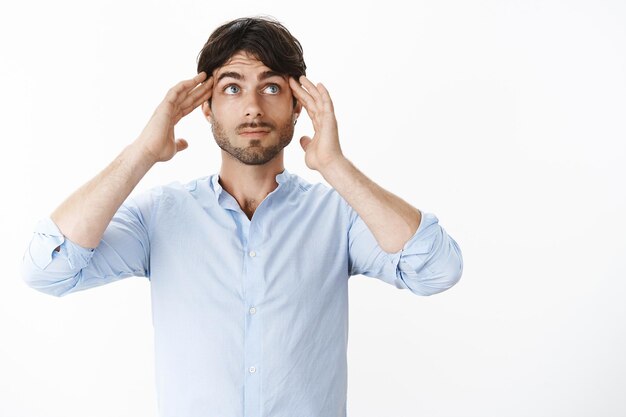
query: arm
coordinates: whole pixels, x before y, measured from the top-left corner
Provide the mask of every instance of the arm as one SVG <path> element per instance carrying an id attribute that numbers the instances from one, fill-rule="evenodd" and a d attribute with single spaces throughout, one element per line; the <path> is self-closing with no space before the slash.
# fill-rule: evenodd
<path id="1" fill-rule="evenodd" d="M 306 109 L 313 122 L 315 133 L 313 140 L 306 135 L 299 140 L 306 154 L 305 161 L 309 168 L 317 170 L 360 216 L 374 235 L 381 248 L 388 252 L 394 252 L 401 249 L 418 228 L 421 220 L 420 211 L 370 180 L 343 155 L 339 142 L 337 124 L 331 99 L 325 87 L 320 83 L 316 86 L 303 75 L 300 80 L 302 85 L 290 77 L 290 86 L 294 94 Z"/>
<path id="2" fill-rule="evenodd" d="M 192 79 L 181 82 L 169 90 L 164 100 L 158 107 L 139 137 L 130 145 L 103 171 L 76 191 L 47 218 L 41 220 L 35 228 L 35 232 L 23 257 L 22 276 L 28 285 L 43 292 L 58 296 L 99 285 L 129 276 L 148 276 L 149 241 L 147 224 L 152 209 L 159 197 L 159 189 L 154 189 L 128 199 L 130 193 L 145 174 L 156 162 L 169 160 L 179 151 L 188 147 L 184 139 L 174 140 L 174 125 L 211 95 L 212 78 L 198 86 L 207 74 L 201 73 Z"/>
<path id="3" fill-rule="evenodd" d="M 323 167 L 320 172 L 329 183 L 361 217 L 375 237 L 380 247 L 390 253 L 399 251 L 416 232 L 421 222 L 421 212 L 397 196 L 384 189 L 368 178 L 349 161 L 345 158 L 339 158 L 335 162 Z"/>
<path id="4" fill-rule="evenodd" d="M 191 91 L 195 87 L 203 80 L 206 74 L 202 72 L 192 79 L 181 82 L 168 91 L 164 101 L 159 105 L 149 122 L 137 139 L 130 145 L 103 171 L 72 194 L 52 213 L 51 218 L 65 237 L 84 247 L 96 248 L 107 226 L 120 206 L 147 172 L 156 162 L 169 160 L 179 151 L 184 150 L 188 145 L 184 139 L 174 140 L 174 125 L 182 118 L 210 96 L 212 79 Z"/>
<path id="5" fill-rule="evenodd" d="M 104 232 L 115 213 L 149 169 L 154 165 L 155 161 L 135 142 L 125 148 L 119 156 L 107 167 L 100 173 L 69 196 L 50 216 L 53 221 L 66 238 L 85 248 L 96 248 Z M 59 252 L 60 246 L 54 249 Z"/>
<path id="6" fill-rule="evenodd" d="M 432 214 L 423 215 L 420 211 L 372 181 L 362 173 L 343 155 L 339 142 L 337 124 L 331 99 L 325 87 L 320 83 L 315 85 L 302 75 L 300 83 L 291 77 L 290 84 L 293 93 L 306 109 L 313 123 L 315 134 L 313 138 L 305 136 L 300 139 L 300 143 L 306 154 L 305 161 L 308 167 L 319 171 L 329 183 L 349 205 L 351 221 L 349 232 L 351 268 L 350 274 L 362 274 L 378 277 L 401 288 L 409 288 L 417 294 L 428 295 L 442 291 L 454 285 L 460 278 L 462 271 L 462 257 L 458 244 L 438 225 L 438 219 Z"/>

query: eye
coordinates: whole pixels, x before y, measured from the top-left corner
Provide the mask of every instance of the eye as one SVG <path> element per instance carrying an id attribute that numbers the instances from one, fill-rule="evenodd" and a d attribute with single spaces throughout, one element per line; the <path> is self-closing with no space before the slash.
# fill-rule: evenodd
<path id="1" fill-rule="evenodd" d="M 266 89 L 269 93 L 274 95 L 279 93 L 280 92 L 280 88 L 278 85 L 274 84 L 268 84 L 270 85 L 266 86 L 265 91 Z"/>
<path id="2" fill-rule="evenodd" d="M 239 91 L 239 87 L 233 84 L 229 84 L 231 85 L 226 86 L 223 91 L 227 94 L 231 94 L 229 95 L 235 94 Z M 235 89 L 237 90 L 232 90 Z"/>

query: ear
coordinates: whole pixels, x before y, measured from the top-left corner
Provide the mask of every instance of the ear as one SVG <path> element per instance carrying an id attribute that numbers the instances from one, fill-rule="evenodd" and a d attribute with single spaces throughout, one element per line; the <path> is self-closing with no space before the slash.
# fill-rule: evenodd
<path id="1" fill-rule="evenodd" d="M 294 108 L 293 113 L 294 111 L 294 122 L 296 121 L 302 110 L 302 104 L 299 102 L 297 102 L 295 107 Z"/>
<path id="2" fill-rule="evenodd" d="M 206 119 L 212 124 L 213 122 L 213 116 L 212 111 L 207 100 L 202 103 L 202 111 L 204 114 Z"/>

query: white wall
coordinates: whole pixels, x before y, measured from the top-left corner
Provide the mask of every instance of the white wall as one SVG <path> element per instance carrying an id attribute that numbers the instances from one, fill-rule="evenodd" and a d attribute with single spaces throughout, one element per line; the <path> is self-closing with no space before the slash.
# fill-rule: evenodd
<path id="1" fill-rule="evenodd" d="M 197 54 L 213 29 L 231 18 L 262 13 L 279 18 L 303 44 L 310 79 L 326 84 L 334 101 L 344 153 L 373 180 L 423 210 L 433 212 L 464 250 L 465 270 L 461 283 L 447 292 L 424 299 L 371 278 L 353 277 L 350 281 L 349 416 L 450 416 L 461 417 L 626 415 L 623 387 L 626 383 L 625 219 L 626 135 L 626 3 L 620 0 L 463 1 L 363 2 L 350 4 L 283 1 L 99 1 L 36 1 L 0 6 L 0 87 L 3 275 L 0 281 L 0 415 L 13 417 L 156 416 L 149 290 L 146 279 L 132 278 L 58 299 L 33 291 L 20 280 L 19 265 L 37 219 L 49 215 L 68 195 L 104 168 L 129 143 L 135 139 L 170 86 L 195 74 Z M 206 123 L 197 109 L 177 125 L 177 136 L 186 138 L 191 147 L 170 161 L 153 168 L 137 187 L 142 189 L 176 180 L 184 181 L 217 172 L 221 158 Z M 286 168 L 313 182 L 323 179 L 304 165 L 303 153 L 296 139 L 286 150 Z M 306 116 L 297 124 L 296 137 L 313 132 Z"/>

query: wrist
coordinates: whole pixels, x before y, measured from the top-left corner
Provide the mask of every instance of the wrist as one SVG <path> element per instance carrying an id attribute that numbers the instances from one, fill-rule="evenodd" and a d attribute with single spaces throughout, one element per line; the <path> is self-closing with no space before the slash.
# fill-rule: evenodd
<path id="1" fill-rule="evenodd" d="M 342 155 L 332 160 L 327 162 L 320 167 L 319 171 L 322 176 L 329 182 L 331 182 L 333 178 L 344 174 L 353 167 L 353 164 L 345 157 Z"/>
<path id="2" fill-rule="evenodd" d="M 151 153 L 148 149 L 139 142 L 136 141 L 131 144 L 127 146 L 126 151 L 129 155 L 131 159 L 138 162 L 142 165 L 149 168 L 155 164 L 159 161 L 157 157 Z"/>

